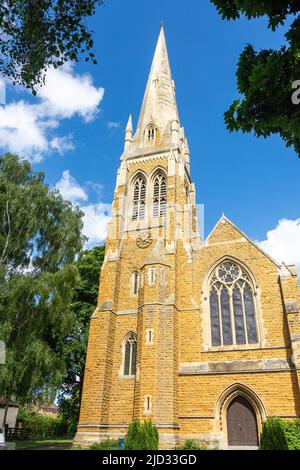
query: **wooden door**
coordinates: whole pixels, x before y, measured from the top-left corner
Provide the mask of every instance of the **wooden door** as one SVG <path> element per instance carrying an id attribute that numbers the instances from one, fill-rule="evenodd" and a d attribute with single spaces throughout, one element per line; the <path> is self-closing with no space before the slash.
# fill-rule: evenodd
<path id="1" fill-rule="evenodd" d="M 258 436 L 256 416 L 254 409 L 246 399 L 241 396 L 237 396 L 230 404 L 227 411 L 227 422 L 228 444 L 230 446 L 258 446 Z"/>

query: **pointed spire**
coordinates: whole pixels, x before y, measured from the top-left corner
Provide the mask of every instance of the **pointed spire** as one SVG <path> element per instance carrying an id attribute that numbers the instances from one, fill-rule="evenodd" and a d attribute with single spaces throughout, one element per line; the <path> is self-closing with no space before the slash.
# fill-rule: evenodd
<path id="1" fill-rule="evenodd" d="M 160 136 L 164 137 L 164 134 L 170 130 L 170 123 L 174 121 L 179 121 L 177 106 L 175 96 L 175 88 L 172 78 L 166 43 L 163 23 L 160 30 L 155 52 L 145 93 L 137 128 L 137 139 L 140 140 L 145 129 L 152 119 L 155 126 L 158 128 Z"/>
<path id="2" fill-rule="evenodd" d="M 132 117 L 131 113 L 130 115 L 127 124 L 125 132 L 125 144 L 124 151 L 126 152 L 131 147 L 133 135 Z"/>
<path id="3" fill-rule="evenodd" d="M 133 131 L 132 122 L 132 114 L 130 114 L 128 120 L 126 128 L 126 134 L 127 132 L 131 132 Z"/>

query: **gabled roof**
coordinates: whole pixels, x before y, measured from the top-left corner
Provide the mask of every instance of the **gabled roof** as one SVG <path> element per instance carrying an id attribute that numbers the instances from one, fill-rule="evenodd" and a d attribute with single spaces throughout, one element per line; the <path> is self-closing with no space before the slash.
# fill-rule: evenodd
<path id="1" fill-rule="evenodd" d="M 265 256 L 274 264 L 275 264 L 277 268 L 281 269 L 284 266 L 290 271 L 288 267 L 286 265 L 282 265 L 280 264 L 276 261 L 267 253 L 255 242 L 250 238 L 240 229 L 229 219 L 226 217 L 224 213 L 223 213 L 221 217 L 208 236 L 203 243 L 201 249 L 205 248 L 206 244 L 209 243 L 209 240 L 220 224 L 225 222 L 229 224 L 232 227 L 244 238 L 250 243 L 253 245 Z"/>

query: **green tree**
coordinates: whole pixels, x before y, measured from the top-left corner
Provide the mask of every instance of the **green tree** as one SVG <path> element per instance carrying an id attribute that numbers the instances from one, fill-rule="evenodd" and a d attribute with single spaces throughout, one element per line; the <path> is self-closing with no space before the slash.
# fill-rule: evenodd
<path id="1" fill-rule="evenodd" d="M 292 96 L 295 91 L 293 83 L 300 79 L 300 16 L 296 16 L 285 36 L 287 43 L 278 50 L 271 49 L 255 51 L 252 45 L 248 44 L 240 56 L 237 69 L 237 88 L 243 98 L 234 101 L 225 115 L 225 120 L 228 130 L 233 131 L 254 132 L 254 136 L 266 138 L 272 134 L 280 135 L 287 147 L 292 146 L 300 157 L 300 106 L 292 103 Z M 244 15 L 249 19 L 266 15 L 269 19 L 269 27 L 274 31 L 279 25 L 283 25 L 294 15 L 300 13 L 300 4 L 298 0 L 274 2 L 273 0 L 211 0 L 224 19 L 237 19 Z"/>
<path id="2" fill-rule="evenodd" d="M 42 173 L 33 172 L 28 162 L 19 160 L 16 156 L 8 154 L 0 158 L 0 339 L 6 343 L 6 365 L 0 366 L 0 396 L 5 398 L 7 403 L 12 397 L 20 403 L 27 403 L 53 398 L 65 372 L 64 351 L 65 340 L 72 328 L 73 318 L 69 307 L 72 299 L 78 276 L 77 270 L 74 264 L 80 253 L 85 239 L 81 234 L 82 226 L 82 213 L 79 208 L 74 208 L 70 203 L 63 200 L 58 191 L 49 189 L 44 183 L 44 177 Z"/>
<path id="3" fill-rule="evenodd" d="M 100 270 L 104 259 L 105 249 L 103 245 L 84 252 L 77 264 L 77 268 L 79 273 L 79 281 L 75 289 L 75 294 L 70 308 L 74 318 L 73 328 L 65 342 L 64 351 L 64 357 L 67 367 L 67 372 L 65 376 L 63 386 L 60 391 L 58 401 L 59 403 L 60 413 L 68 424 L 70 432 L 75 432 L 79 416 L 82 389 L 88 336 L 89 330 L 90 318 L 96 307 L 98 294 Z"/>
<path id="4" fill-rule="evenodd" d="M 85 55 L 85 60 L 91 60 L 96 64 L 95 55 L 93 51 L 93 32 L 88 29 L 86 20 L 94 15 L 97 6 L 103 4 L 103 0 L 6 0 L 0 4 L 0 27 L 1 31 L 0 42 L 0 73 L 10 79 L 16 84 L 24 85 L 35 93 L 37 85 L 43 83 L 46 71 L 49 66 L 59 67 L 68 61 L 78 61 L 81 54 Z"/>

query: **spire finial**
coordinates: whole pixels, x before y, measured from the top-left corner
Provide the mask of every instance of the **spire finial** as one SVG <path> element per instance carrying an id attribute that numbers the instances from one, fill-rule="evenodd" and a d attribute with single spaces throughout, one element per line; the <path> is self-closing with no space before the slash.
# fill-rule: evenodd
<path id="1" fill-rule="evenodd" d="M 132 114 L 130 113 L 127 124 L 126 129 L 125 133 L 126 132 L 129 132 L 127 131 L 131 132 L 133 131 L 132 124 Z"/>
<path id="2" fill-rule="evenodd" d="M 132 115 L 130 114 L 127 124 L 125 132 L 125 145 L 124 150 L 125 152 L 129 150 L 132 143 L 133 132 L 132 121 Z"/>
<path id="3" fill-rule="evenodd" d="M 161 26 L 156 46 L 151 68 L 145 93 L 143 103 L 138 122 L 137 130 L 141 139 L 143 138 L 143 133 L 146 127 L 149 123 L 150 116 L 152 116 L 155 123 L 163 136 L 172 121 L 179 121 L 178 112 L 175 98 L 171 72 L 166 43 L 163 22 L 161 22 Z"/>

